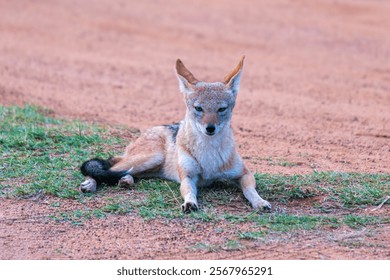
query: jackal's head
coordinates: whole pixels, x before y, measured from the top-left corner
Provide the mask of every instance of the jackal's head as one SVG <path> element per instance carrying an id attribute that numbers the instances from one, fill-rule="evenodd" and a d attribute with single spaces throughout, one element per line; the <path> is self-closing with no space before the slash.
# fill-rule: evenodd
<path id="1" fill-rule="evenodd" d="M 186 117 L 195 124 L 196 128 L 204 134 L 210 136 L 218 134 L 224 127 L 229 126 L 236 98 L 239 88 L 239 84 L 243 66 L 244 57 L 243 56 L 238 65 L 224 78 L 222 82 L 216 82 L 210 83 L 197 80 L 194 76 L 184 65 L 179 58 L 176 62 L 176 70 L 179 81 L 180 90 L 184 94 L 187 107 Z"/>

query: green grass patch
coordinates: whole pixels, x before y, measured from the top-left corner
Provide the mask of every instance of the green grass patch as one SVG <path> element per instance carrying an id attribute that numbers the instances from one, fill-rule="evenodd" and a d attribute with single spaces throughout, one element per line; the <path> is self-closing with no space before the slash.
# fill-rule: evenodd
<path id="1" fill-rule="evenodd" d="M 247 248 L 238 240 L 232 239 L 220 244 L 218 243 L 197 243 L 190 247 L 191 250 L 196 251 L 214 252 L 227 251 L 237 251 L 244 250 Z"/>
<path id="2" fill-rule="evenodd" d="M 239 231 L 238 234 L 238 235 L 240 239 L 249 240 L 255 240 L 260 239 L 266 236 L 266 231 L 262 230 L 258 230 L 260 231 L 249 231 L 243 232 Z"/>
<path id="3" fill-rule="evenodd" d="M 108 157 L 114 146 L 123 146 L 121 139 L 109 135 L 106 129 L 96 126 L 76 121 L 70 122 L 55 119 L 45 116 L 45 110 L 32 106 L 27 106 L 23 108 L 13 107 L 0 107 L 0 149 L 2 160 L 0 170 L 0 196 L 17 196 L 21 197 L 31 195 L 42 190 L 46 193 L 63 198 L 80 198 L 77 187 L 82 179 L 79 169 L 80 163 L 88 158 L 92 154 L 102 157 Z"/>
<path id="4" fill-rule="evenodd" d="M 329 172 L 313 172 L 312 174 L 304 175 L 294 175 L 290 176 L 263 174 L 255 174 L 257 185 L 261 193 L 267 194 L 270 200 L 286 203 L 295 199 L 300 199 L 318 196 L 327 196 L 332 200 L 338 202 L 347 208 L 379 204 L 385 195 L 390 194 L 390 174 L 365 174 L 351 173 Z"/>
<path id="5" fill-rule="evenodd" d="M 356 229 L 365 227 L 368 225 L 374 225 L 389 224 L 390 222 L 390 217 L 366 216 L 368 215 L 348 215 L 344 217 L 343 222 L 343 223 L 347 225 L 351 228 L 355 228 Z"/>
<path id="6" fill-rule="evenodd" d="M 259 228 L 258 232 L 249 231 L 247 238 L 249 240 L 251 235 L 259 234 L 259 237 L 271 232 L 286 232 L 296 230 L 310 230 L 322 228 L 336 228 L 340 226 L 340 222 L 339 218 L 322 215 L 297 215 L 278 213 L 264 213 L 260 215 L 255 212 L 257 214 L 243 216 L 241 215 L 225 214 L 224 219 L 233 223 L 246 223 L 250 222 L 255 228 Z M 241 238 L 245 238 L 245 233 L 239 233 Z"/>

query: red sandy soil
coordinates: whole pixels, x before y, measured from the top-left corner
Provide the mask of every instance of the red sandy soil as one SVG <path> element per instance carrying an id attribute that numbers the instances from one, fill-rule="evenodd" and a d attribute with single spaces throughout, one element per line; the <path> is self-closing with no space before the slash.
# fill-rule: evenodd
<path id="1" fill-rule="evenodd" d="M 162 123 L 169 123 L 182 119 L 185 109 L 173 69 L 175 60 L 180 57 L 199 80 L 219 81 L 235 66 L 242 55 L 246 55 L 245 68 L 233 121 L 240 152 L 253 171 L 289 174 L 299 174 L 328 170 L 367 173 L 390 173 L 390 2 L 377 0 L 332 0 L 218 1 L 130 1 L 89 0 L 43 1 L 0 0 L 0 105 L 32 103 L 53 109 L 56 116 L 80 119 L 143 129 Z M 163 221 L 143 221 L 135 216 L 117 216 L 102 220 L 93 220 L 80 227 L 57 223 L 39 217 L 48 213 L 44 203 L 0 200 L 0 259 L 89 258 L 93 259 L 112 258 L 230 258 L 315 259 L 319 258 L 346 259 L 389 258 L 389 228 L 373 229 L 376 235 L 364 235 L 364 242 L 373 237 L 377 246 L 334 246 L 348 231 L 308 233 L 277 238 L 243 251 L 206 253 L 192 252 L 182 244 L 220 240 L 214 230 L 201 223 L 196 224 L 202 234 L 191 232 L 185 221 L 176 221 L 174 226 Z"/>

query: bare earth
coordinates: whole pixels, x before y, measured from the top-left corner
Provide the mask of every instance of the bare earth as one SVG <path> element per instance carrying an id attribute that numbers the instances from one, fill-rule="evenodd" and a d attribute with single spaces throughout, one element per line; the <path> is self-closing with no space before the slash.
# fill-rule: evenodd
<path id="1" fill-rule="evenodd" d="M 253 171 L 264 173 L 302 174 L 317 171 L 340 171 L 366 173 L 390 173 L 390 1 L 375 0 L 223 1 L 139 1 L 135 4 L 128 1 L 90 0 L 42 1 L 0 0 L 0 104 L 6 105 L 30 103 L 52 108 L 57 116 L 146 129 L 151 126 L 181 120 L 185 109 L 173 69 L 175 60 L 180 57 L 197 78 L 207 81 L 220 80 L 234 67 L 242 54 L 246 55 L 245 67 L 233 122 L 240 151 Z M 47 202 L 1 200 L 0 207 L 0 259 L 226 259 L 390 259 L 390 227 L 372 228 L 372 235 L 345 228 L 327 232 L 311 232 L 283 235 L 258 243 L 245 251 L 193 252 L 185 244 L 222 242 L 230 236 L 228 224 L 217 225 L 226 229 L 222 234 L 200 222 L 190 226 L 187 221 L 168 222 L 163 220 L 144 221 L 136 216 L 112 216 L 106 219 L 89 221 L 80 227 L 58 223 L 44 218 L 51 212 Z M 344 246 L 352 239 L 374 246 Z M 389 215 L 388 204 L 381 211 Z"/>

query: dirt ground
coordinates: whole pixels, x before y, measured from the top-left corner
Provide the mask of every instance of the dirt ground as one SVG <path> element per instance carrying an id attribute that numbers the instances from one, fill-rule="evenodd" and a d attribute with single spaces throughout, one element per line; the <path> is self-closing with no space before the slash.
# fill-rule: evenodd
<path id="1" fill-rule="evenodd" d="M 32 103 L 53 109 L 56 116 L 73 118 L 144 129 L 154 125 L 180 120 L 186 112 L 173 69 L 176 58 L 180 58 L 199 80 L 220 81 L 238 62 L 242 54 L 246 55 L 245 67 L 233 120 L 233 126 L 240 152 L 253 171 L 289 174 L 299 174 L 328 170 L 367 173 L 390 173 L 390 2 L 378 0 L 223 1 L 157 1 L 147 0 L 134 3 L 124 0 L 0 1 L 0 105 Z M 244 251 L 200 253 L 188 250 L 184 245 L 189 241 L 219 241 L 213 229 L 197 224 L 203 235 L 190 231 L 184 221 L 175 221 L 175 227 L 162 221 L 143 221 L 135 216 L 114 216 L 104 220 L 91 220 L 81 228 L 40 218 L 49 211 L 45 203 L 0 200 L 0 259 L 88 258 L 173 259 L 209 258 L 332 259 L 389 259 L 389 228 L 376 229 L 375 242 L 384 246 L 351 248 L 338 241 L 352 233 L 345 229 L 324 233 L 319 232 L 280 237 Z"/>

